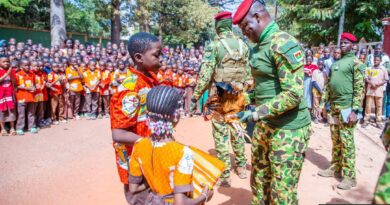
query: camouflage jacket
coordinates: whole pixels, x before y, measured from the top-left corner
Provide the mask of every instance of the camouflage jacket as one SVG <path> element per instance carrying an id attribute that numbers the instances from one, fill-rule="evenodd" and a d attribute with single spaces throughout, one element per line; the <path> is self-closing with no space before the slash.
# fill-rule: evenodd
<path id="1" fill-rule="evenodd" d="M 272 127 L 287 129 L 298 129 L 310 124 L 310 116 L 307 107 L 303 99 L 303 85 L 304 71 L 303 67 L 304 57 L 303 51 L 297 40 L 293 37 L 285 32 L 281 31 L 276 23 L 272 21 L 265 29 L 262 33 L 257 44 L 252 48 L 250 56 L 250 64 L 255 83 L 255 91 L 256 111 L 261 121 Z"/>

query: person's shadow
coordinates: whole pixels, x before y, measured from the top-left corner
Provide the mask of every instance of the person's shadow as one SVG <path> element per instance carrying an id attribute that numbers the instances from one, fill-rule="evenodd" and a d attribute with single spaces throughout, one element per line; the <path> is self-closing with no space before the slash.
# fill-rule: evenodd
<path id="1" fill-rule="evenodd" d="M 320 154 L 317 153 L 314 149 L 310 148 L 308 148 L 305 154 L 305 159 L 309 160 L 312 164 L 316 165 L 319 169 L 324 169 L 328 168 L 330 163 L 328 159 Z"/>
<path id="2" fill-rule="evenodd" d="M 229 197 L 229 200 L 226 201 L 222 203 L 219 203 L 219 205 L 243 205 L 250 204 L 250 203 L 252 196 L 252 192 L 249 190 L 241 188 L 231 187 L 229 188 L 219 187 L 217 191 L 219 193 Z"/>

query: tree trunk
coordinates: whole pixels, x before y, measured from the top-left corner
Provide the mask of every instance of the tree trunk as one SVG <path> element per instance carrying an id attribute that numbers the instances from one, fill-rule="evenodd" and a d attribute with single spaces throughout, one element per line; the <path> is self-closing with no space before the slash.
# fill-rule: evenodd
<path id="1" fill-rule="evenodd" d="M 341 35 L 343 32 L 344 28 L 345 14 L 346 0 L 341 0 L 341 10 L 342 8 L 341 15 L 339 21 L 339 26 L 338 37 L 337 46 L 340 47 L 340 41 Z"/>
<path id="2" fill-rule="evenodd" d="M 63 43 L 66 38 L 66 25 L 65 21 L 64 4 L 64 0 L 50 0 L 50 14 L 51 34 L 51 45 L 54 46 L 60 46 L 62 42 Z"/>
<path id="3" fill-rule="evenodd" d="M 142 21 L 142 31 L 144 32 L 148 32 L 149 34 L 150 30 L 149 22 L 145 17 Z"/>
<path id="4" fill-rule="evenodd" d="M 111 5 L 112 5 L 112 9 L 111 28 L 111 42 L 116 44 L 119 45 L 120 41 L 121 23 L 120 14 L 120 10 L 121 0 L 112 0 Z"/>

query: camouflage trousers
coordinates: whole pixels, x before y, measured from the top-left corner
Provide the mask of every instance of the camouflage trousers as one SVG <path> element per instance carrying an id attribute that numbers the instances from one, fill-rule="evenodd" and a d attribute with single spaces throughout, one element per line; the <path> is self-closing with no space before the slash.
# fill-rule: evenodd
<path id="1" fill-rule="evenodd" d="M 340 123 L 336 125 L 331 123 L 330 127 L 332 143 L 332 153 L 331 168 L 337 173 L 341 173 L 342 178 L 354 179 L 356 178 L 355 167 L 355 150 L 354 135 L 354 131 L 356 124 L 351 125 L 344 123 Z"/>
<path id="2" fill-rule="evenodd" d="M 390 157 L 390 151 L 387 153 L 386 160 L 383 166 L 378 180 L 376 189 L 375 191 L 373 204 L 390 204 Z"/>
<path id="3" fill-rule="evenodd" d="M 230 178 L 231 162 L 229 150 L 229 144 L 231 143 L 233 151 L 235 155 L 235 162 L 237 166 L 241 167 L 246 166 L 247 159 L 245 155 L 245 141 L 242 137 L 238 137 L 234 129 L 231 125 L 224 123 L 219 122 L 213 119 L 212 122 L 212 128 L 213 136 L 215 144 L 215 149 L 217 154 L 217 158 L 226 163 L 226 167 L 224 171 L 221 176 L 221 178 Z"/>
<path id="4" fill-rule="evenodd" d="M 252 140 L 252 166 L 251 185 L 253 196 L 251 203 L 253 205 L 265 204 L 267 205 L 280 204 L 293 205 L 298 204 L 297 191 L 298 182 L 304 159 L 304 154 L 307 148 L 309 136 L 310 125 L 294 130 L 289 130 L 274 128 L 272 128 L 263 123 L 257 123 L 255 129 Z"/>

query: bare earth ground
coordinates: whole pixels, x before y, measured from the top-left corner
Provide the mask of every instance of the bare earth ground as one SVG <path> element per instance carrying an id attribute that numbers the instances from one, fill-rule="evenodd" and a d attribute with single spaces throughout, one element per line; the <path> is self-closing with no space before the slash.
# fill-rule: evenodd
<path id="1" fill-rule="evenodd" d="M 0 205 L 37 204 L 41 205 L 82 204 L 107 205 L 105 204 L 125 205 L 122 188 L 117 175 L 108 118 L 94 121 L 81 120 L 55 126 L 49 129 L 45 129 L 35 135 L 27 134 L 23 136 L 0 137 Z M 315 131 L 311 138 L 299 185 L 299 194 L 300 204 L 307 205 L 325 203 L 370 203 L 377 179 L 385 156 L 385 152 L 379 139 L 380 130 L 372 127 L 365 129 L 357 128 L 355 136 L 357 151 L 357 172 L 358 186 L 350 191 L 341 191 L 336 188 L 338 180 L 330 178 L 320 178 L 316 174 L 319 169 L 325 168 L 329 165 L 331 146 L 329 128 L 318 125 L 312 125 Z M 183 119 L 178 127 L 177 140 L 183 143 L 192 145 L 214 154 L 214 146 L 211 134 L 211 125 L 200 118 Z M 207 204 L 216 205 L 244 205 L 249 203 L 251 196 L 249 179 L 241 180 L 233 173 L 232 188 L 216 188 L 213 199 Z M 250 148 L 248 144 L 246 152 L 250 157 Z"/>

